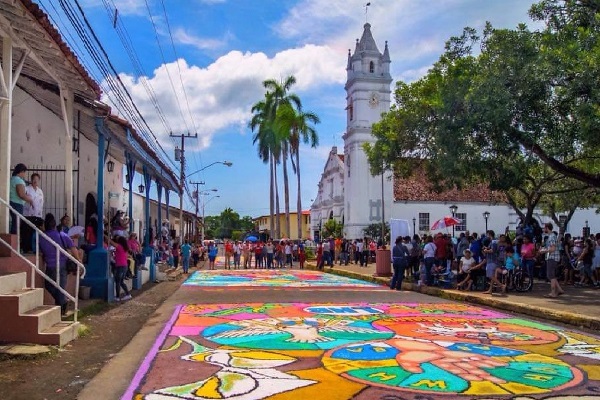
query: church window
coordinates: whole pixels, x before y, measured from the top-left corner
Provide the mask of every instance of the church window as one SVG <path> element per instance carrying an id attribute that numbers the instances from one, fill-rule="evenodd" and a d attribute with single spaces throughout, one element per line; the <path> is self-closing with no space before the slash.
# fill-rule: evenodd
<path id="1" fill-rule="evenodd" d="M 374 73 L 375 72 L 374 63 L 372 60 L 369 64 L 369 71 L 370 73 Z"/>
<path id="2" fill-rule="evenodd" d="M 430 214 L 428 213 L 419 213 L 419 231 L 424 231 L 426 232 L 430 230 Z"/>
<path id="3" fill-rule="evenodd" d="M 353 119 L 353 106 L 352 101 L 351 99 L 350 105 L 348 107 L 348 116 L 350 121 L 354 120 Z"/>

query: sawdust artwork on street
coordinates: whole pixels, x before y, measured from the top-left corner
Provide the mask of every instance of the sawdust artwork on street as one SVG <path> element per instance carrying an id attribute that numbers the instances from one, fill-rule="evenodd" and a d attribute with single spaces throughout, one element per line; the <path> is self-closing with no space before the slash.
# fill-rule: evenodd
<path id="1" fill-rule="evenodd" d="M 224 304 L 178 305 L 171 319 L 142 363 L 123 399 L 151 400 L 166 399 L 270 399 L 277 400 L 322 398 L 347 399 L 413 398 L 419 394 L 434 399 L 455 395 L 488 398 L 555 399 L 592 398 L 600 393 L 600 374 L 597 367 L 600 357 L 600 339 L 566 329 L 520 319 L 494 311 L 464 304 L 368 303 L 334 304 L 287 303 L 256 303 L 247 305 Z"/>

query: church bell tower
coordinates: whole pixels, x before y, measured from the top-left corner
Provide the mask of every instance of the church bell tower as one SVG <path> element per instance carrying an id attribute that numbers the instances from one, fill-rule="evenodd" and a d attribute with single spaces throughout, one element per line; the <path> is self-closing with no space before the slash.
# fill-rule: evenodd
<path id="1" fill-rule="evenodd" d="M 381 223 L 383 215 L 383 204 L 391 202 L 392 182 L 385 179 L 382 184 L 381 176 L 371 176 L 363 144 L 375 142 L 372 132 L 372 125 L 381 119 L 381 114 L 389 110 L 391 93 L 390 87 L 392 80 L 389 69 L 391 63 L 387 41 L 383 53 L 379 51 L 371 32 L 371 25 L 366 22 L 361 39 L 356 41 L 354 53 L 348 51 L 346 91 L 347 128 L 344 137 L 345 180 L 344 230 L 347 238 L 354 239 L 363 237 L 363 229 L 372 223 Z M 385 212 L 385 219 L 389 220 L 389 213 Z M 389 204 L 385 204 L 386 210 L 390 209 Z"/>

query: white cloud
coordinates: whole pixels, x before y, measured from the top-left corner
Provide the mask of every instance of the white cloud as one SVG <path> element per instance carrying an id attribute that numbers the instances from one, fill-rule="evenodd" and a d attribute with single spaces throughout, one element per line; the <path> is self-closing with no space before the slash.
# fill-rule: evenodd
<path id="1" fill-rule="evenodd" d="M 176 43 L 193 46 L 201 50 L 214 50 L 222 48 L 227 45 L 228 41 L 233 36 L 230 34 L 225 35 L 225 37 L 221 39 L 207 38 L 203 38 L 195 35 L 189 32 L 183 28 L 177 28 L 173 33 L 173 37 Z"/>
<path id="2" fill-rule="evenodd" d="M 465 25 L 481 29 L 488 19 L 496 26 L 513 28 L 520 22 L 529 22 L 526 11 L 535 0 L 507 0 L 500 2 L 482 2 L 478 0 L 449 0 L 432 2 L 408 0 L 373 0 L 368 10 L 368 21 L 372 26 L 372 32 L 381 52 L 387 39 L 392 60 L 391 71 L 394 78 L 410 75 L 406 70 L 426 72 L 428 66 L 437 59 L 444 49 L 444 44 L 451 36 L 460 35 Z M 366 0 L 328 0 L 325 7 L 322 0 L 300 0 L 275 27 L 276 32 L 283 37 L 299 40 L 300 43 L 314 43 L 327 45 L 339 51 L 350 49 L 354 51 L 354 42 L 362 33 L 362 26 L 365 22 L 364 7 Z"/>
<path id="3" fill-rule="evenodd" d="M 332 55 L 333 50 L 325 46 L 306 45 L 302 47 L 283 51 L 270 58 L 263 53 L 244 53 L 237 51 L 232 51 L 218 59 L 206 68 L 190 65 L 183 59 L 179 59 L 179 65 L 196 128 L 193 128 L 175 62 L 160 66 L 153 72 L 153 76 L 147 78 L 174 133 L 197 131 L 200 138 L 196 146 L 200 149 L 208 147 L 217 131 L 244 131 L 251 116 L 250 107 L 264 96 L 262 82 L 266 79 L 282 79 L 291 74 L 297 78 L 297 84 L 292 90 L 302 96 L 302 92 L 317 91 L 325 85 L 336 84 L 343 84 L 345 77 L 345 60 L 343 55 Z M 167 145 L 171 142 L 152 104 L 141 80 L 122 73 L 121 79 L 129 90 L 137 105 L 161 143 Z M 110 92 L 105 94 L 105 102 L 114 97 Z M 179 110 L 178 102 L 183 110 L 183 118 Z"/>
<path id="4" fill-rule="evenodd" d="M 145 4 L 145 0 L 114 0 L 114 5 L 118 11 L 119 14 L 124 15 L 143 15 L 147 13 L 146 5 Z M 104 8 L 103 0 L 82 0 L 84 7 L 100 7 Z"/>

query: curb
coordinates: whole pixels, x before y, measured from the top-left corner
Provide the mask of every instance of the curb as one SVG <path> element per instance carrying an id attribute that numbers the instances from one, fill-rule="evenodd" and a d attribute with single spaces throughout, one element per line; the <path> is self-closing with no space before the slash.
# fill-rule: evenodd
<path id="1" fill-rule="evenodd" d="M 600 318 L 592 317 L 581 314 L 555 310 L 548 308 L 509 302 L 493 298 L 485 298 L 464 293 L 446 290 L 434 287 L 419 286 L 415 284 L 407 282 L 403 282 L 402 289 L 417 292 L 450 300 L 467 302 L 472 304 L 476 304 L 522 314 L 574 326 L 580 328 L 585 328 L 593 330 L 600 330 Z M 334 269 L 325 269 L 323 272 L 385 285 L 389 285 L 390 278 L 372 276 L 344 270 Z M 308 264 L 307 268 L 316 270 L 315 266 Z"/>

